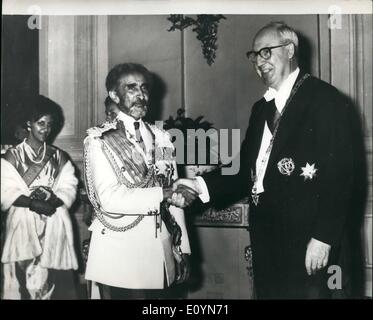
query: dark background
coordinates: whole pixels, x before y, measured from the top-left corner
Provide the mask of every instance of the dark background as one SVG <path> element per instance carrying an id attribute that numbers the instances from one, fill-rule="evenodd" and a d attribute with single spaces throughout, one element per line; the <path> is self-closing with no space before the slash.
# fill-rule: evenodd
<path id="1" fill-rule="evenodd" d="M 12 144 L 16 142 L 14 136 L 14 129 L 17 123 L 21 123 L 24 112 L 23 106 L 29 95 L 38 94 L 39 90 L 39 39 L 38 29 L 29 29 L 27 22 L 30 16 L 2 16 L 2 38 L 1 63 L 2 67 L 1 78 L 1 144 Z"/>

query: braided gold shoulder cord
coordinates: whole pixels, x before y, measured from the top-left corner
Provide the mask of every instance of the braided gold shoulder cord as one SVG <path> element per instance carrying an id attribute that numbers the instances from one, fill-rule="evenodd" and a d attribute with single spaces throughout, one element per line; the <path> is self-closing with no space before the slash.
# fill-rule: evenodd
<path id="1" fill-rule="evenodd" d="M 139 217 L 131 223 L 126 226 L 120 227 L 115 226 L 111 224 L 105 220 L 104 215 L 110 216 L 110 213 L 106 212 L 100 205 L 94 189 L 94 180 L 91 172 L 91 168 L 89 160 L 89 156 L 88 152 L 89 146 L 87 146 L 84 151 L 85 165 L 86 169 L 85 174 L 86 185 L 88 190 L 88 197 L 93 207 L 94 207 L 95 215 L 98 219 L 104 226 L 110 230 L 117 232 L 124 232 L 133 228 L 140 223 L 143 219 L 145 215 L 139 215 Z M 150 182 L 150 180 L 153 176 L 154 171 L 153 167 L 150 168 L 144 180 L 140 184 L 132 183 L 126 179 L 115 161 L 114 157 L 108 147 L 102 142 L 102 147 L 105 155 L 111 165 L 115 171 L 116 175 L 120 181 L 119 182 L 124 185 L 128 188 L 134 188 L 143 187 L 147 186 Z M 126 215 L 122 215 L 116 214 L 119 215 L 118 219 Z"/>

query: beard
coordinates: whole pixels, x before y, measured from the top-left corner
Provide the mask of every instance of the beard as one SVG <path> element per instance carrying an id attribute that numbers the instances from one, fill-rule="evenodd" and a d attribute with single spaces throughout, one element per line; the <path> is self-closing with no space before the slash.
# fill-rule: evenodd
<path id="1" fill-rule="evenodd" d="M 128 111 L 128 114 L 134 118 L 137 119 L 143 118 L 146 115 L 148 108 L 145 101 L 137 101 L 131 105 Z"/>

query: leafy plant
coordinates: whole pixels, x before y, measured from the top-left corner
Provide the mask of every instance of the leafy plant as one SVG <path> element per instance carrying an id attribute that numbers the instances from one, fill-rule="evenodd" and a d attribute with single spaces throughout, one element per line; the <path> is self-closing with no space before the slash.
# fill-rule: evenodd
<path id="1" fill-rule="evenodd" d="M 174 119 L 171 115 L 168 120 L 166 120 L 164 125 L 164 129 L 167 130 L 175 128 L 181 130 L 186 136 L 187 132 L 187 129 L 203 129 L 207 131 L 208 129 L 213 128 L 212 123 L 211 123 L 207 121 L 203 121 L 201 120 L 205 117 L 201 116 L 200 116 L 193 120 L 192 118 L 186 117 L 185 116 L 185 109 L 179 108 L 177 111 L 177 117 L 175 118 Z"/>
<path id="2" fill-rule="evenodd" d="M 202 152 L 206 153 L 206 160 L 206 164 L 210 164 L 212 159 L 210 157 L 212 152 L 214 156 L 218 158 L 218 148 L 216 139 L 211 139 L 211 137 L 207 136 L 207 145 L 206 143 L 207 150 L 198 148 L 198 139 L 194 134 L 196 130 L 202 129 L 206 132 L 210 129 L 214 129 L 212 122 L 205 121 L 203 116 L 200 116 L 195 119 L 189 117 L 185 117 L 185 110 L 181 108 L 177 110 L 177 117 L 173 118 L 171 115 L 164 123 L 164 129 L 167 130 L 176 129 L 180 130 L 183 134 L 184 142 L 184 164 L 188 163 L 187 162 L 187 155 L 190 149 L 191 144 L 194 144 L 195 156 L 195 164 L 200 165 L 198 162 L 198 152 Z M 190 137 L 193 133 L 194 139 Z M 173 142 L 175 142 L 175 138 L 174 136 Z M 188 129 L 192 129 L 189 132 Z M 204 165 L 205 163 L 200 163 Z"/>
<path id="3" fill-rule="evenodd" d="M 214 61 L 216 57 L 217 43 L 217 39 L 218 25 L 221 19 L 226 19 L 225 15 L 197 15 L 196 19 L 187 16 L 181 15 L 177 15 L 173 14 L 168 17 L 168 20 L 173 24 L 168 31 L 183 30 L 190 26 L 195 27 L 191 30 L 197 34 L 197 39 L 201 41 L 202 51 L 207 63 L 211 66 Z"/>

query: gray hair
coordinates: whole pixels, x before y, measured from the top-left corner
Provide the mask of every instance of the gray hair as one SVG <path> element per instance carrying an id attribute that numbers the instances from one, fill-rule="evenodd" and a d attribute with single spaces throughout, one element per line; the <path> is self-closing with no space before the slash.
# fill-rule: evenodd
<path id="1" fill-rule="evenodd" d="M 281 39 L 285 42 L 289 42 L 294 43 L 296 55 L 298 52 L 298 47 L 299 43 L 297 34 L 296 33 L 293 28 L 289 27 L 286 23 L 280 21 L 278 22 L 271 22 L 258 31 L 255 37 L 255 38 L 262 32 L 268 30 L 273 30 L 277 32 Z"/>

